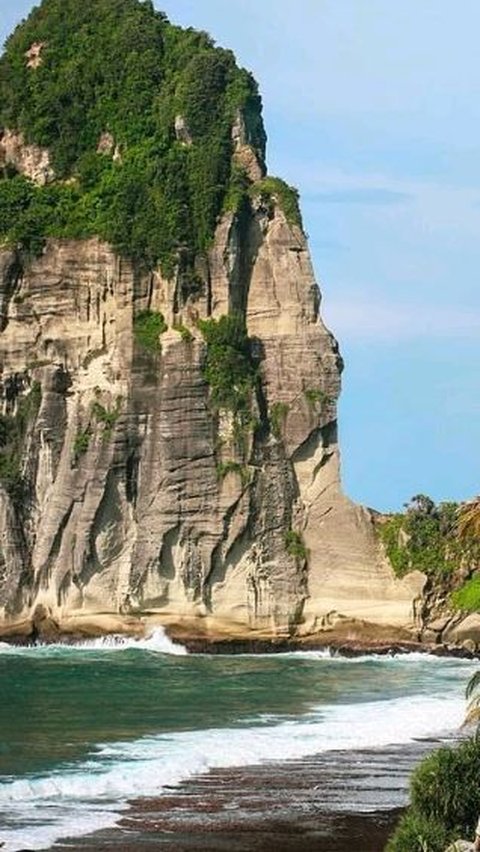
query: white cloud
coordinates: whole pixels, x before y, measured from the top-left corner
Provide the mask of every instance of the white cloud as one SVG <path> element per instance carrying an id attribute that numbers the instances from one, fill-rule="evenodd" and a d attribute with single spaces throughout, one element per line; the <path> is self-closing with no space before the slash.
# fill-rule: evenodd
<path id="1" fill-rule="evenodd" d="M 410 339 L 477 339 L 480 333 L 480 309 L 471 311 L 441 306 L 418 304 L 373 303 L 366 300 L 361 300 L 356 293 L 352 298 L 329 298 L 322 313 L 326 322 L 340 340 L 349 340 L 377 342 L 382 345 Z"/>

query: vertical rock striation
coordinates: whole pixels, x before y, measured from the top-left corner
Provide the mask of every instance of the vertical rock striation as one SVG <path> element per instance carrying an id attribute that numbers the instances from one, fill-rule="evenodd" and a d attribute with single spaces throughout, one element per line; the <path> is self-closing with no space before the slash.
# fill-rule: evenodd
<path id="1" fill-rule="evenodd" d="M 45 0 L 8 41 L 0 69 L 0 147 L 0 593 L 1 630 L 81 629 L 137 629 L 140 620 L 152 619 L 214 634 L 300 635 L 363 622 L 415 628 L 415 603 L 424 582 L 420 574 L 397 581 L 376 540 L 369 514 L 341 494 L 336 412 L 342 366 L 337 343 L 320 318 L 320 301 L 294 190 L 266 174 L 262 109 L 255 81 L 205 35 L 173 27 L 149 2 L 89 0 L 82 4 Z M 75 54 L 77 104 L 64 90 Z M 211 342 L 223 330 L 233 341 Z M 214 385 L 223 370 L 222 395 Z M 231 368 L 231 388 L 225 387 L 225 374 Z"/>
<path id="2" fill-rule="evenodd" d="M 342 616 L 404 626 L 412 621 L 412 601 L 422 588 L 418 577 L 397 581 L 377 545 L 368 513 L 345 498 L 340 487 L 336 413 L 342 364 L 337 344 L 319 316 L 319 294 L 301 227 L 289 224 L 278 202 L 268 209 L 255 196 L 247 213 L 224 215 L 208 257 L 204 292 L 181 300 L 175 281 L 140 272 L 99 241 L 50 240 L 42 256 L 26 264 L 13 251 L 1 253 L 3 330 L 0 336 L 3 408 L 12 423 L 39 386 L 42 397 L 23 429 L 15 476 L 1 490 L 0 572 L 4 623 L 13 625 L 42 605 L 66 628 L 102 614 L 140 616 L 155 614 L 168 622 L 200 618 L 209 630 L 239 632 L 261 629 L 271 635 L 327 629 Z M 215 410 L 203 372 L 206 349 L 197 320 L 233 312 L 243 313 L 261 376 L 254 404 L 258 422 L 238 449 L 228 411 Z M 162 351 L 148 352 L 135 339 L 135 317 L 147 309 L 163 312 L 170 329 L 161 336 Z"/>

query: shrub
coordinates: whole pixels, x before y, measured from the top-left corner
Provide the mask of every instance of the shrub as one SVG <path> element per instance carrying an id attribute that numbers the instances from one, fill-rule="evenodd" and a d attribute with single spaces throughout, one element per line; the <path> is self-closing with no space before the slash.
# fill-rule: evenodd
<path id="1" fill-rule="evenodd" d="M 231 411 L 239 424 L 246 427 L 251 420 L 250 412 L 252 396 L 257 384 L 257 367 L 251 353 L 251 347 L 243 318 L 238 314 L 221 316 L 219 320 L 212 319 L 199 321 L 198 326 L 207 345 L 207 353 L 203 368 L 203 375 L 210 387 L 212 403 L 218 408 Z"/>
<path id="2" fill-rule="evenodd" d="M 187 327 L 182 324 L 177 323 L 173 325 L 173 329 L 179 333 L 183 342 L 188 343 L 192 342 L 194 338 L 192 333 Z"/>
<path id="3" fill-rule="evenodd" d="M 468 580 L 458 589 L 451 595 L 450 600 L 453 607 L 458 610 L 462 610 L 468 612 L 476 612 L 480 611 L 480 576 L 476 575 Z"/>
<path id="4" fill-rule="evenodd" d="M 240 464 L 239 462 L 231 461 L 227 461 L 225 462 L 220 462 L 217 466 L 217 475 L 222 481 L 229 473 L 233 472 L 239 475 L 244 486 L 250 484 L 251 476 L 248 466 Z"/>
<path id="5" fill-rule="evenodd" d="M 480 740 L 471 738 L 454 747 L 445 747 L 437 750 L 424 760 L 413 774 L 411 784 L 411 799 L 413 809 L 430 820 L 434 820 L 443 825 L 448 832 L 453 832 L 465 837 L 474 836 L 480 810 L 480 789 L 478 782 L 480 775 Z"/>
<path id="6" fill-rule="evenodd" d="M 94 401 L 91 408 L 92 416 L 100 423 L 104 425 L 103 433 L 103 437 L 105 441 L 111 437 L 114 427 L 117 422 L 120 415 L 121 399 L 119 396 L 114 409 L 108 409 L 101 404 L 98 400 Z"/>
<path id="7" fill-rule="evenodd" d="M 270 424 L 273 435 L 278 439 L 280 439 L 282 435 L 282 429 L 285 423 L 286 418 L 290 409 L 289 405 L 284 402 L 276 402 L 271 406 L 270 413 Z"/>
<path id="8" fill-rule="evenodd" d="M 16 413 L 12 415 L 0 415 L 0 481 L 15 502 L 21 503 L 25 496 L 26 483 L 22 471 L 22 465 L 26 439 L 31 425 L 37 416 L 41 401 L 41 386 L 39 382 L 33 382 L 29 392 L 18 400 Z"/>
<path id="9" fill-rule="evenodd" d="M 228 187 L 223 206 L 225 211 L 236 213 L 240 211 L 244 205 L 248 203 L 249 197 L 249 190 L 251 183 L 244 169 L 234 164 L 231 173 Z"/>
<path id="10" fill-rule="evenodd" d="M 385 546 L 387 554 L 397 575 L 401 577 L 409 571 L 418 570 L 445 582 L 451 578 L 456 567 L 466 558 L 470 561 L 478 559 L 480 555 L 480 547 L 478 543 L 468 541 L 462 542 L 457 536 L 457 504 L 449 502 L 437 504 L 424 495 L 418 495 L 406 506 L 406 512 L 393 514 L 377 525 L 378 533 Z"/>
<path id="11" fill-rule="evenodd" d="M 285 544 L 287 552 L 290 556 L 300 559 L 307 559 L 307 551 L 301 533 L 290 529 L 285 534 Z"/>
<path id="12" fill-rule="evenodd" d="M 454 747 L 444 747 L 434 752 L 421 762 L 411 778 L 411 805 L 407 813 L 401 821 L 387 848 L 388 852 L 436 852 L 443 852 L 448 843 L 457 838 L 474 836 L 480 809 L 480 789 L 477 781 L 480 776 L 480 741 L 476 738 L 471 738 Z"/>
<path id="13" fill-rule="evenodd" d="M 303 231 L 303 225 L 299 202 L 299 195 L 298 190 L 279 178 L 268 176 L 259 181 L 254 184 L 249 191 L 252 197 L 259 196 L 261 200 L 268 208 L 273 208 L 276 202 L 283 211 L 289 224 L 298 226 Z"/>
<path id="14" fill-rule="evenodd" d="M 161 351 L 160 335 L 166 332 L 168 328 L 165 322 L 163 315 L 159 312 L 153 312 L 149 310 L 145 310 L 138 314 L 134 321 L 134 333 L 135 339 L 140 346 L 150 352 L 157 353 Z"/>
<path id="15" fill-rule="evenodd" d="M 320 404 L 326 404 L 331 401 L 327 394 L 323 390 L 315 388 L 306 388 L 304 392 L 305 397 L 309 405 L 313 408 Z"/>
<path id="16" fill-rule="evenodd" d="M 387 844 L 386 852 L 444 852 L 449 843 L 449 835 L 441 824 L 418 815 L 407 812 L 401 819 L 393 836 Z"/>
<path id="17" fill-rule="evenodd" d="M 73 449 L 74 458 L 75 464 L 79 459 L 79 458 L 87 452 L 89 447 L 92 433 L 89 425 L 87 428 L 78 431 L 75 437 Z"/>

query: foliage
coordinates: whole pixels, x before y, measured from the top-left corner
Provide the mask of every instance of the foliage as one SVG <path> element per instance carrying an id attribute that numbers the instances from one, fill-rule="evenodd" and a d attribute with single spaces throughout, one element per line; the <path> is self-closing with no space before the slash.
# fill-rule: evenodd
<path id="1" fill-rule="evenodd" d="M 250 471 L 248 467 L 237 462 L 229 460 L 225 462 L 220 462 L 217 466 L 217 474 L 219 478 L 223 480 L 229 473 L 235 473 L 239 475 L 244 486 L 249 484 L 251 478 Z"/>
<path id="2" fill-rule="evenodd" d="M 411 852 L 416 849 L 429 852 L 443 852 L 448 842 L 459 837 L 468 837 L 474 835 L 480 809 L 480 789 L 477 781 L 480 776 L 480 740 L 473 738 L 465 741 L 454 747 L 444 747 L 434 752 L 424 760 L 415 771 L 411 780 L 411 807 L 398 828 L 388 847 L 388 852 Z M 415 829 L 425 839 L 424 848 L 420 845 L 408 845 L 409 840 L 418 844 L 418 840 L 415 836 Z"/>
<path id="3" fill-rule="evenodd" d="M 480 720 L 480 671 L 478 671 L 472 675 L 467 685 L 466 692 L 466 698 L 469 703 L 468 704 L 466 718 L 464 722 L 465 725 L 475 723 L 479 726 Z M 477 739 L 480 733 L 480 730 L 477 730 Z"/>
<path id="4" fill-rule="evenodd" d="M 275 402 L 270 409 L 270 424 L 273 435 L 278 439 L 280 439 L 282 434 L 282 429 L 290 408 L 288 404 L 284 402 Z"/>
<path id="5" fill-rule="evenodd" d="M 458 537 L 465 539 L 471 537 L 476 538 L 480 538 L 480 498 L 478 497 L 473 500 L 466 503 L 459 508 L 457 528 Z"/>
<path id="6" fill-rule="evenodd" d="M 192 332 L 184 325 L 180 323 L 176 323 L 173 325 L 173 329 L 178 332 L 181 336 L 182 341 L 186 343 L 191 343 L 194 338 Z"/>
<path id="7" fill-rule="evenodd" d="M 39 382 L 33 382 L 28 394 L 18 400 L 16 414 L 0 415 L 0 482 L 14 500 L 20 501 L 24 498 L 25 483 L 22 471 L 22 458 L 25 442 L 30 425 L 37 415 L 41 401 L 41 386 Z"/>
<path id="8" fill-rule="evenodd" d="M 401 818 L 394 834 L 387 844 L 386 852 L 444 852 L 449 842 L 449 835 L 441 824 L 409 811 Z"/>
<path id="9" fill-rule="evenodd" d="M 453 592 L 450 599 L 453 607 L 458 610 L 462 610 L 468 612 L 480 612 L 480 575 L 474 575 L 461 586 L 460 588 Z"/>
<path id="10" fill-rule="evenodd" d="M 263 158 L 265 142 L 258 89 L 251 75 L 237 67 L 232 52 L 216 48 L 207 34 L 171 25 L 149 0 L 44 0 L 8 39 L 0 63 L 0 126 L 23 132 L 26 140 L 49 150 L 57 181 L 47 187 L 35 187 L 24 180 L 6 173 L 0 184 L 0 237 L 38 253 L 46 237 L 100 235 L 122 253 L 151 267 L 160 262 L 165 274 L 171 275 L 182 252 L 193 269 L 194 254 L 207 250 L 230 183 L 232 156 L 231 128 L 239 109 L 243 112 L 253 143 Z M 38 68 L 27 68 L 26 53 L 34 42 L 43 44 Z M 182 115 L 192 144 L 176 139 L 175 118 Z M 100 151 L 99 142 L 107 132 L 112 140 L 112 150 Z"/>
<path id="11" fill-rule="evenodd" d="M 111 436 L 111 435 L 120 415 L 121 399 L 119 396 L 114 409 L 109 409 L 104 406 L 96 399 L 93 403 L 91 409 L 92 416 L 100 423 L 104 425 L 103 434 L 104 440 L 108 440 Z"/>
<path id="12" fill-rule="evenodd" d="M 198 326 L 207 345 L 207 353 L 203 368 L 203 375 L 210 387 L 212 401 L 216 408 L 231 411 L 239 424 L 246 426 L 251 420 L 251 407 L 252 397 L 257 384 L 257 366 L 252 356 L 250 341 L 248 337 L 244 320 L 239 314 L 223 315 L 219 320 L 211 319 L 198 321 Z"/>
<path id="13" fill-rule="evenodd" d="M 298 226 L 303 232 L 303 225 L 299 202 L 299 195 L 298 190 L 279 178 L 268 176 L 257 182 L 250 188 L 250 195 L 253 197 L 260 197 L 261 200 L 270 210 L 276 202 L 282 209 L 289 224 Z"/>
<path id="14" fill-rule="evenodd" d="M 447 579 L 458 566 L 465 555 L 474 555 L 473 550 L 460 542 L 456 534 L 457 516 L 457 504 L 450 502 L 441 503 L 437 505 L 426 495 L 416 495 L 406 507 L 406 512 L 392 515 L 378 525 L 378 531 L 387 553 L 396 573 L 400 577 L 411 570 L 419 570 L 431 576 Z"/>
<path id="15" fill-rule="evenodd" d="M 290 556 L 300 559 L 306 559 L 308 554 L 301 534 L 297 531 L 290 529 L 285 534 L 285 544 L 287 552 Z"/>
<path id="16" fill-rule="evenodd" d="M 148 310 L 140 312 L 135 318 L 134 323 L 134 337 L 138 344 L 143 348 L 153 353 L 161 351 L 160 335 L 166 332 L 168 327 L 163 316 L 160 312 L 155 312 Z"/>
<path id="17" fill-rule="evenodd" d="M 400 513 L 389 516 L 387 520 L 378 525 L 377 529 L 379 536 L 385 547 L 387 555 L 397 576 L 402 577 L 411 570 L 414 570 L 410 549 L 408 546 L 408 534 L 405 529 L 406 521 L 405 515 Z"/>
<path id="18" fill-rule="evenodd" d="M 327 404 L 330 402 L 330 398 L 328 396 L 323 390 L 316 388 L 306 388 L 304 392 L 305 397 L 310 406 L 313 408 L 320 404 Z"/>
<path id="19" fill-rule="evenodd" d="M 79 190 L 75 186 L 58 184 L 37 188 L 28 178 L 18 175 L 0 180 L 0 239 L 8 245 L 21 247 L 29 254 L 36 255 L 42 251 L 46 238 L 51 236 L 68 237 L 78 237 L 89 236 L 91 232 L 86 214 L 82 222 L 79 204 L 81 197 Z"/>
<path id="20" fill-rule="evenodd" d="M 86 428 L 78 431 L 75 437 L 74 442 L 73 451 L 74 459 L 75 463 L 78 462 L 79 458 L 87 452 L 90 444 L 91 435 L 92 435 L 91 429 L 89 426 Z"/>
<path id="21" fill-rule="evenodd" d="M 231 170 L 229 183 L 223 204 L 224 211 L 229 211 L 237 214 L 248 202 L 251 183 L 244 169 L 234 163 Z"/>

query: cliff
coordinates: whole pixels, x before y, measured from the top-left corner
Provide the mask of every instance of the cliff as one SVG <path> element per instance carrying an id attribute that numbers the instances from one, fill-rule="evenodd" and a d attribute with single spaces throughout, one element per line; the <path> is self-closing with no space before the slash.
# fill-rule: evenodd
<path id="1" fill-rule="evenodd" d="M 397 580 L 376 535 L 370 514 L 344 497 L 340 484 L 336 410 L 342 366 L 337 344 L 319 316 L 320 298 L 293 189 L 265 174 L 262 108 L 253 83 L 232 66 L 231 54 L 219 51 L 229 70 L 219 85 L 226 106 L 216 127 L 219 156 L 206 162 L 200 193 L 198 150 L 205 159 L 207 133 L 178 83 L 157 81 L 161 104 L 170 98 L 168 143 L 153 130 L 147 160 L 155 166 L 156 195 L 136 197 L 129 215 L 122 219 L 127 174 L 135 163 L 138 189 L 146 175 L 136 139 L 102 115 L 92 136 L 72 156 L 34 122 L 39 94 L 28 75 L 54 73 L 48 65 L 64 58 L 53 50 L 54 26 L 64 20 L 63 39 L 74 38 L 58 3 L 46 0 L 9 42 L 0 70 L 0 89 L 9 93 L 0 142 L 0 226 L 5 242 L 0 254 L 0 352 L 2 416 L 0 420 L 0 596 L 2 632 L 112 630 L 140 630 L 145 622 L 162 622 L 195 635 L 340 635 L 354 637 L 378 626 L 379 635 L 405 639 L 418 628 L 418 605 L 425 579 L 418 571 Z M 146 33 L 154 22 L 164 53 L 180 33 L 150 6 L 130 0 L 101 0 L 105 14 L 147 14 Z M 19 108 L 14 71 L 18 66 L 29 90 L 28 115 Z M 116 222 L 91 213 L 103 205 L 120 213 Z M 207 220 L 186 219 L 204 198 Z M 203 40 L 200 55 L 218 58 L 218 49 Z M 219 196 L 219 162 L 224 169 Z M 180 201 L 172 214 L 172 197 Z"/>

